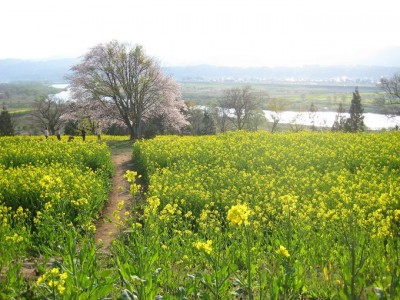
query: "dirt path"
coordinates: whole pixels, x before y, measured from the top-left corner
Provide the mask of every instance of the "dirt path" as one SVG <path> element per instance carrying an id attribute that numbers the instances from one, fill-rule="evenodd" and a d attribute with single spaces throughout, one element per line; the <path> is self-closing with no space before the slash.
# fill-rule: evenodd
<path id="1" fill-rule="evenodd" d="M 129 184 L 123 176 L 127 170 L 132 168 L 132 154 L 131 149 L 112 154 L 113 165 L 114 163 L 115 172 L 112 181 L 112 189 L 108 201 L 103 209 L 101 217 L 96 223 L 96 228 L 95 239 L 96 243 L 104 245 L 102 251 L 108 251 L 112 240 L 116 238 L 119 229 L 118 225 L 120 221 L 118 220 L 123 220 L 126 207 L 131 199 L 131 196 L 129 192 Z M 119 207 L 122 200 L 126 204 L 121 208 Z"/>

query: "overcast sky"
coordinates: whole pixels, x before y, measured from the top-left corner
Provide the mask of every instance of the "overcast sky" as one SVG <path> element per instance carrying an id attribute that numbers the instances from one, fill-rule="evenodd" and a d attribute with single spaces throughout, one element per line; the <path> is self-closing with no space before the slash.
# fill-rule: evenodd
<path id="1" fill-rule="evenodd" d="M 114 39 L 123 42 L 143 45 L 147 54 L 156 58 L 165 66 L 182 65 L 209 64 L 231 66 L 285 66 L 319 64 L 323 65 L 350 64 L 368 57 L 385 47 L 400 47 L 399 26 L 398 22 L 400 1 L 396 0 L 257 0 L 109 0 L 3 0 L 0 6 L 0 59 L 9 58 L 33 59 L 78 57 L 86 53 L 91 47 Z"/>

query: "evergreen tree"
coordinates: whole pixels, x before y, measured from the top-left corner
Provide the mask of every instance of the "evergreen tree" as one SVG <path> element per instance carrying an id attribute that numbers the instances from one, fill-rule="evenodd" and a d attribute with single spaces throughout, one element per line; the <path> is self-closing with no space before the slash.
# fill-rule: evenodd
<path id="1" fill-rule="evenodd" d="M 13 136 L 14 134 L 14 127 L 12 122 L 11 117 L 5 106 L 3 104 L 3 109 L 0 115 L 0 136 Z"/>
<path id="2" fill-rule="evenodd" d="M 207 110 L 204 110 L 204 114 L 202 119 L 201 134 L 203 135 L 207 135 L 216 134 L 216 126 L 214 120 Z"/>
<path id="3" fill-rule="evenodd" d="M 359 93 L 358 88 L 356 88 L 351 101 L 351 104 L 349 112 L 350 116 L 346 121 L 345 128 L 346 131 L 353 132 L 364 131 L 365 127 L 364 122 L 363 110 L 361 102 L 361 97 Z"/>

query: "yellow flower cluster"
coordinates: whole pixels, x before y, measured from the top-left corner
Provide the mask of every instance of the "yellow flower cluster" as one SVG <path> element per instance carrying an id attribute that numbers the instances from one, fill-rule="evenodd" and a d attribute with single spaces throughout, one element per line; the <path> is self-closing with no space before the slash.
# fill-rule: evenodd
<path id="1" fill-rule="evenodd" d="M 214 202 L 209 203 L 211 204 L 205 204 L 199 215 L 196 220 L 200 228 L 205 232 L 209 231 L 207 230 L 212 230 L 212 231 L 217 233 L 221 231 L 222 222 L 222 218 L 220 213 Z"/>
<path id="2" fill-rule="evenodd" d="M 161 211 L 159 217 L 160 220 L 163 221 L 167 222 L 169 221 L 173 221 L 178 217 L 181 215 L 181 211 L 176 203 L 174 204 L 172 204 L 168 203 Z"/>
<path id="3" fill-rule="evenodd" d="M 142 178 L 141 177 L 141 175 L 138 175 L 138 173 L 134 171 L 127 170 L 125 174 L 124 173 L 124 178 L 129 182 L 131 183 L 130 188 L 130 194 L 134 196 L 136 193 L 140 191 L 141 187 L 141 185 L 137 183 L 136 184 L 136 179 Z"/>
<path id="4" fill-rule="evenodd" d="M 5 239 L 7 241 L 11 241 L 15 243 L 18 243 L 24 241 L 24 239 L 21 235 L 20 237 L 17 233 L 13 233 L 15 234 L 11 236 L 6 236 Z"/>
<path id="5" fill-rule="evenodd" d="M 228 211 L 227 215 L 227 219 L 230 223 L 231 225 L 236 226 L 240 226 L 242 225 L 247 226 L 250 224 L 248 219 L 252 212 L 248 207 L 246 204 L 239 204 L 231 207 Z"/>
<path id="6" fill-rule="evenodd" d="M 90 221 L 90 223 L 83 225 L 83 228 L 88 232 L 95 233 L 96 229 L 96 226 L 92 223 Z"/>
<path id="7" fill-rule="evenodd" d="M 71 200 L 71 204 L 75 205 L 76 206 L 84 206 L 89 204 L 89 203 L 88 199 L 84 198 L 80 198 L 76 200 Z"/>
<path id="8" fill-rule="evenodd" d="M 129 141 L 130 139 L 130 137 L 128 136 L 124 136 L 108 135 L 104 135 L 106 134 L 102 135 L 102 140 L 105 141 Z"/>
<path id="9" fill-rule="evenodd" d="M 275 252 L 279 255 L 285 257 L 289 257 L 290 255 L 288 251 L 284 246 L 280 245 L 280 246 Z"/>
<path id="10" fill-rule="evenodd" d="M 49 270 L 44 274 L 37 279 L 36 284 L 38 287 L 43 286 L 48 286 L 52 291 L 56 291 L 60 295 L 64 294 L 66 288 L 65 287 L 65 281 L 68 277 L 68 275 L 66 272 L 60 273 L 60 270 L 57 268 L 53 268 Z"/>
<path id="11" fill-rule="evenodd" d="M 144 214 L 147 218 L 153 215 L 156 215 L 158 210 L 158 208 L 160 205 L 160 201 L 158 197 L 157 196 L 147 197 L 147 204 L 144 210 Z"/>
<path id="12" fill-rule="evenodd" d="M 206 240 L 208 241 L 204 242 L 199 241 L 194 243 L 194 247 L 198 249 L 199 251 L 203 251 L 208 254 L 211 254 L 212 250 L 213 250 L 212 245 L 212 240 Z"/>

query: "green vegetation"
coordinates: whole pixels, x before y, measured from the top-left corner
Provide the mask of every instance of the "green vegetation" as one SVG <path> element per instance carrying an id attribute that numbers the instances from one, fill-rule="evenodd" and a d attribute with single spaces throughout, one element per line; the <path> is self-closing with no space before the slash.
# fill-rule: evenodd
<path id="1" fill-rule="evenodd" d="M 41 134 L 41 128 L 35 128 L 31 114 L 35 101 L 46 98 L 50 94 L 55 94 L 60 92 L 63 90 L 38 82 L 30 82 L 28 83 L 0 83 L 0 104 L 6 106 L 11 116 L 15 131 L 15 134 L 24 134 L 37 135 Z"/>
<path id="2" fill-rule="evenodd" d="M 3 106 L 3 110 L 1 111 L 0 118 L 0 136 L 13 136 L 14 134 L 14 126 L 10 115 L 5 106 Z"/>
<path id="3" fill-rule="evenodd" d="M 50 94 L 54 94 L 59 93 L 62 89 L 55 88 L 45 84 L 37 82 L 32 82 L 30 83 L 0 83 L 0 103 L 4 104 L 10 111 L 11 113 L 17 110 L 26 109 L 30 110 L 35 100 L 40 99 L 46 97 Z"/>
<path id="4" fill-rule="evenodd" d="M 108 139 L 108 137 L 107 136 L 103 136 L 103 140 L 106 140 L 108 146 L 110 150 L 110 151 L 113 155 L 118 154 L 125 152 L 129 149 L 130 150 L 133 142 L 129 139 L 129 136 L 121 136 L 120 139 L 112 139 L 114 140 Z"/>

